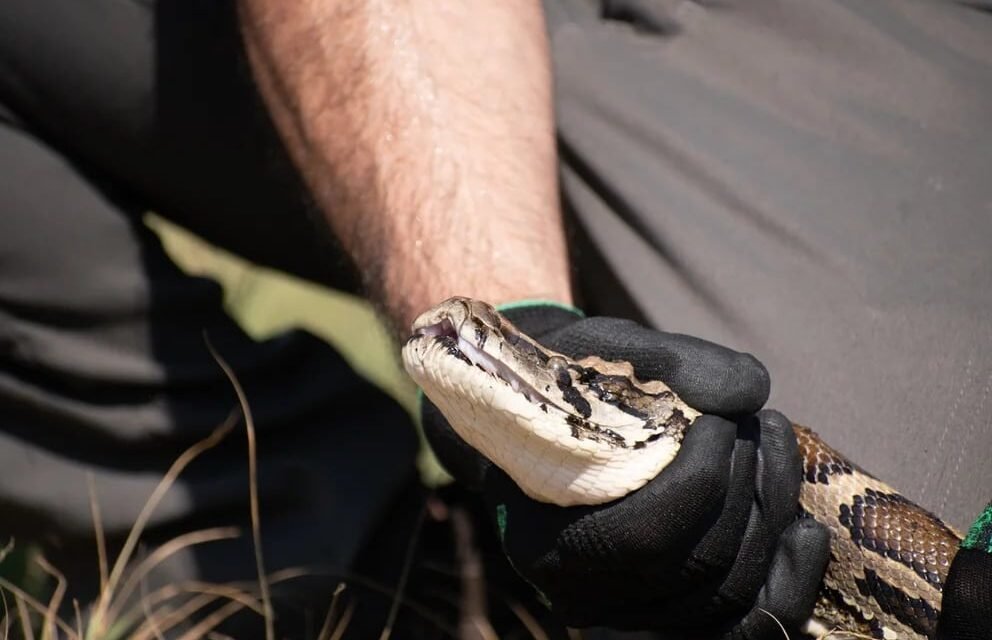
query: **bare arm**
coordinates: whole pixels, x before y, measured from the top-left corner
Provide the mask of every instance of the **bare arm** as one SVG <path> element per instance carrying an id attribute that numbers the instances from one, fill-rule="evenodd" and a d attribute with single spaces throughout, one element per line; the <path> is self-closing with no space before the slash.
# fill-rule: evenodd
<path id="1" fill-rule="evenodd" d="M 241 0 L 242 23 L 253 70 L 282 135 L 335 232 L 364 275 L 367 288 L 398 328 L 406 329 L 417 313 L 451 295 L 468 295 L 497 303 L 531 296 L 571 302 L 567 257 L 558 201 L 549 58 L 540 1 L 467 2 L 459 0 Z"/>

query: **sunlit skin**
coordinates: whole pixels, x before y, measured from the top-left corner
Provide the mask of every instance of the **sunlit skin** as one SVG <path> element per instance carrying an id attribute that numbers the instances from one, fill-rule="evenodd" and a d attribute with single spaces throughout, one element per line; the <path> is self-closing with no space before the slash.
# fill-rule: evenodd
<path id="1" fill-rule="evenodd" d="M 495 303 L 538 297 L 571 304 L 567 253 L 559 207 L 548 45 L 540 2 L 533 0 L 476 3 L 457 0 L 325 0 L 321 1 L 241 0 L 242 25 L 253 71 L 280 131 L 330 225 L 362 273 L 370 296 L 386 313 L 398 334 L 404 334 L 417 314 L 451 295 L 468 295 Z"/>

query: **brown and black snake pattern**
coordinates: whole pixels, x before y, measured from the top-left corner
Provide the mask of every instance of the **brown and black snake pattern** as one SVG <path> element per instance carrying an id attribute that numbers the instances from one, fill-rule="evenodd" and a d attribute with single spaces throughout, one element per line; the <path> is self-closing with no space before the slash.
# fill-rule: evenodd
<path id="1" fill-rule="evenodd" d="M 831 556 L 815 617 L 846 631 L 854 631 L 877 639 L 934 638 L 943 585 L 961 537 L 937 517 L 906 499 L 893 489 L 859 468 L 824 442 L 808 428 L 797 425 L 795 429 L 804 465 L 804 473 L 800 501 L 804 509 L 830 528 L 833 539 Z M 859 593 L 861 599 L 843 598 L 842 593 Z"/>

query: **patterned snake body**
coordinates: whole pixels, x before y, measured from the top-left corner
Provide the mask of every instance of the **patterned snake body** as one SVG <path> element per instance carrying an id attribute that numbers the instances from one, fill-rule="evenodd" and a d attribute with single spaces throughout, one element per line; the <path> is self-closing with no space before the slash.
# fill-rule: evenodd
<path id="1" fill-rule="evenodd" d="M 650 481 L 675 457 L 686 431 L 700 413 L 683 402 L 661 381 L 638 381 L 630 364 L 609 362 L 593 357 L 576 361 L 538 345 L 487 304 L 464 298 L 452 298 L 419 317 L 402 351 L 406 369 L 465 441 L 501 468 L 533 499 L 563 506 L 604 503 L 624 496 Z M 800 509 L 831 529 L 831 558 L 808 632 L 819 635 L 835 628 L 882 640 L 934 638 L 942 588 L 960 536 L 934 516 L 852 463 L 805 427 L 795 427 L 805 471 L 800 494 Z"/>

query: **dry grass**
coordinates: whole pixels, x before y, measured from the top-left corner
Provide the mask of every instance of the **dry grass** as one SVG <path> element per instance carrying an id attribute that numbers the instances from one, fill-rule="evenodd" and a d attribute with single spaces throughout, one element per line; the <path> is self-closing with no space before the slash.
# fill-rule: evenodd
<path id="1" fill-rule="evenodd" d="M 253 595 L 212 586 L 201 589 L 208 597 L 186 598 L 198 589 L 173 588 L 171 593 L 141 591 L 139 598 L 133 597 L 147 574 L 159 564 L 180 550 L 194 545 L 238 536 L 237 528 L 222 528 L 191 532 L 170 540 L 139 562 L 132 563 L 138 541 L 150 516 L 186 466 L 221 440 L 237 423 L 232 417 L 206 438 L 192 446 L 176 460 L 152 493 L 132 527 L 111 569 L 107 572 L 106 545 L 102 535 L 97 497 L 91 489 L 101 588 L 84 629 L 79 603 L 72 603 L 76 619 L 71 621 L 60 618 L 59 613 L 67 586 L 64 576 L 40 554 L 33 554 L 32 561 L 55 580 L 55 588 L 47 602 L 43 602 L 8 580 L 0 578 L 2 592 L 13 595 L 17 610 L 11 613 L 5 605 L 2 627 L 6 639 L 13 625 L 26 640 L 64 638 L 71 640 L 113 640 L 120 638 L 160 637 L 196 611 L 223 599 L 230 601 L 218 611 L 255 606 Z M 206 626 L 216 626 L 215 618 L 204 618 Z M 175 606 L 179 597 L 186 601 L 182 606 Z M 149 635 L 143 629 L 155 629 Z"/>
<path id="2" fill-rule="evenodd" d="M 161 639 L 197 614 L 212 609 L 179 636 L 180 640 L 198 640 L 217 636 L 211 632 L 227 618 L 244 609 L 254 611 L 263 619 L 266 640 L 275 640 L 269 582 L 303 576 L 305 572 L 285 572 L 269 577 L 265 572 L 261 549 L 260 520 L 256 476 L 257 454 L 250 408 L 233 371 L 211 348 L 219 364 L 228 376 L 238 395 L 241 407 L 207 437 L 191 446 L 176 459 L 150 495 L 131 528 L 111 567 L 108 562 L 98 500 L 92 478 L 88 478 L 100 576 L 100 593 L 91 610 L 85 628 L 78 602 L 72 602 L 76 620 L 68 621 L 58 616 L 67 587 L 65 577 L 40 554 L 33 554 L 32 561 L 56 582 L 48 602 L 43 602 L 6 578 L 0 578 L 0 594 L 3 604 L 0 639 L 7 640 L 13 626 L 25 640 L 65 638 L 69 640 L 146 640 Z M 141 535 L 158 505 L 190 463 L 215 446 L 231 432 L 242 414 L 245 418 L 246 436 L 249 442 L 250 504 L 252 537 L 256 560 L 257 582 L 251 590 L 238 585 L 219 585 L 194 582 L 180 585 L 168 585 L 150 593 L 145 589 L 145 579 L 154 568 L 178 552 L 192 546 L 237 537 L 241 533 L 236 527 L 224 527 L 188 532 L 166 542 L 138 562 L 134 557 Z M 323 638 L 340 638 L 347 628 L 350 608 L 337 618 L 333 601 L 322 631 Z M 12 540 L 0 553 L 0 562 L 14 549 Z M 7 593 L 14 597 L 15 611 L 8 608 Z"/>
<path id="3" fill-rule="evenodd" d="M 262 552 L 260 525 L 260 512 L 257 481 L 257 445 L 253 417 L 242 387 L 231 367 L 220 355 L 205 336 L 206 345 L 212 356 L 224 372 L 235 391 L 244 417 L 248 448 L 250 517 L 255 561 L 263 609 L 263 617 L 265 624 L 265 639 L 271 640 L 275 639 L 273 612 Z"/>

